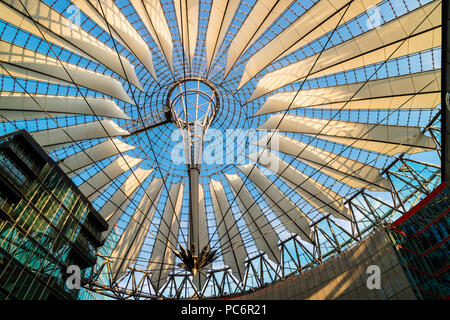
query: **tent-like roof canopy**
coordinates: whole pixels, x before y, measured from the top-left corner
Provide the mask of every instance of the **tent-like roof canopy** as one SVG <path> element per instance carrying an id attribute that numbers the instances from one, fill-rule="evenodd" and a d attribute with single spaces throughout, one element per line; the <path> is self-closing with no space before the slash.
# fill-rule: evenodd
<path id="1" fill-rule="evenodd" d="M 105 246 L 98 251 L 99 262 L 91 273 L 91 289 L 114 296 L 163 297 L 218 296 L 242 291 L 315 266 L 360 240 L 375 227 L 401 214 L 432 189 L 439 179 L 440 154 L 441 0 L 120 0 L 0 0 L 0 126 L 2 134 L 25 128 L 75 182 L 109 224 Z M 211 119 L 203 139 L 204 160 L 199 174 L 198 228 L 191 235 L 189 210 L 190 192 L 179 122 L 174 121 L 173 112 L 193 112 L 197 107 Z M 198 246 L 216 250 L 218 258 L 192 279 L 172 250 L 188 246 L 190 237 L 197 239 Z"/>

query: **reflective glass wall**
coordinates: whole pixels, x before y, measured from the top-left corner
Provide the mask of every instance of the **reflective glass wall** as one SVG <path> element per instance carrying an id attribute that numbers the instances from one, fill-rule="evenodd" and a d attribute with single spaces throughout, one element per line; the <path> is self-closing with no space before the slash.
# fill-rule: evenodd
<path id="1" fill-rule="evenodd" d="M 76 299 L 79 288 L 68 290 L 66 283 L 68 266 L 75 265 L 81 270 L 94 265 L 96 261 L 96 250 L 103 242 L 100 235 L 107 227 L 106 223 L 77 188 L 57 166 L 32 139 L 26 132 L 20 132 L 0 138 L 0 223 L 0 298 L 7 299 Z"/>

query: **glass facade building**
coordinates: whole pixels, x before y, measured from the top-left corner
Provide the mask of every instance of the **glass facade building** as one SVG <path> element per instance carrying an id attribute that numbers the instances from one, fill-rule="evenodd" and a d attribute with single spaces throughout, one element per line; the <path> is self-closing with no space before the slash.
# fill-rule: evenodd
<path id="1" fill-rule="evenodd" d="M 391 228 L 405 268 L 410 276 L 410 281 L 415 285 L 418 297 L 424 299 L 449 299 L 450 295 L 450 276 L 449 267 L 450 245 L 449 241 L 450 219 L 450 188 L 443 182 L 438 188 L 402 217 L 392 224 Z"/>
<path id="2" fill-rule="evenodd" d="M 96 251 L 103 243 L 101 233 L 107 229 L 107 224 L 73 183 L 26 131 L 20 131 L 0 137 L 0 299 L 77 299 L 79 289 L 69 290 L 66 285 L 68 265 L 76 265 L 82 270 L 94 265 L 96 261 Z"/>

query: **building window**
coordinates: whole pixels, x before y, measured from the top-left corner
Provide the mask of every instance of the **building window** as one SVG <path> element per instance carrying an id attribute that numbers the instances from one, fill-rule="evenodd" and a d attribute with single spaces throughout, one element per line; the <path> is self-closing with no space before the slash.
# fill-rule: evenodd
<path id="1" fill-rule="evenodd" d="M 19 188 L 23 187 L 25 184 L 27 179 L 26 177 L 3 152 L 0 152 L 0 170 L 2 170 L 13 183 Z"/>

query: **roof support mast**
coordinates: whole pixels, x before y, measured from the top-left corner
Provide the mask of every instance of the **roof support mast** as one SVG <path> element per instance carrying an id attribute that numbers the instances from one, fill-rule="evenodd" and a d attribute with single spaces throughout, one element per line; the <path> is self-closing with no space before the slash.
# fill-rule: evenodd
<path id="1" fill-rule="evenodd" d="M 187 250 L 180 245 L 180 250 L 173 252 L 185 263 L 179 266 L 192 273 L 196 277 L 197 271 L 211 263 L 215 259 L 214 250 L 212 253 L 208 245 L 201 249 L 200 230 L 200 183 L 199 179 L 201 170 L 204 137 L 213 119 L 219 104 L 218 96 L 212 85 L 205 80 L 201 79 L 192 79 L 188 78 L 180 81 L 172 86 L 169 96 L 168 105 L 171 111 L 172 119 L 179 129 L 182 136 L 184 147 L 185 162 L 189 181 L 189 237 Z"/>

